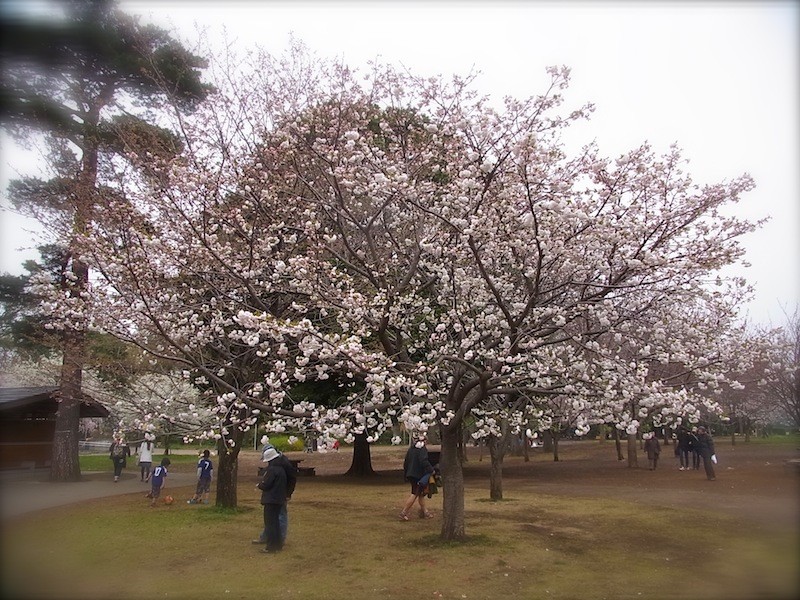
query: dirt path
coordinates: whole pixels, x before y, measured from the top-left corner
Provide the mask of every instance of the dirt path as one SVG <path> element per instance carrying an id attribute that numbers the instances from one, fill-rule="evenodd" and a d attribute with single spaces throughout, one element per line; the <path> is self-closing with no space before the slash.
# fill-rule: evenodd
<path id="1" fill-rule="evenodd" d="M 609 498 L 677 509 L 710 509 L 778 529 L 791 528 L 800 533 L 800 475 L 797 470 L 786 466 L 786 460 L 800 458 L 800 450 L 794 446 L 738 442 L 734 447 L 728 439 L 717 439 L 716 444 L 719 461 L 716 481 L 708 481 L 703 470 L 680 471 L 671 445 L 662 449 L 662 458 L 656 471 L 648 471 L 645 454 L 639 452 L 639 468 L 628 468 L 626 460 L 618 461 L 613 442 L 561 442 L 560 461 L 554 462 L 551 456 L 535 448 L 528 463 L 521 457 L 507 457 L 504 464 L 504 491 L 508 496 L 520 491 L 558 495 L 572 495 Z M 318 476 L 341 476 L 348 470 L 352 456 L 351 451 L 343 450 L 337 453 L 288 453 L 291 458 L 305 459 L 303 465 L 314 466 Z M 400 478 L 404 448 L 378 447 L 372 451 L 372 467 L 382 475 Z M 485 450 L 470 447 L 465 470 L 466 485 L 488 486 L 489 457 Z M 244 458 L 240 473 L 255 472 L 257 459 L 253 457 Z"/>

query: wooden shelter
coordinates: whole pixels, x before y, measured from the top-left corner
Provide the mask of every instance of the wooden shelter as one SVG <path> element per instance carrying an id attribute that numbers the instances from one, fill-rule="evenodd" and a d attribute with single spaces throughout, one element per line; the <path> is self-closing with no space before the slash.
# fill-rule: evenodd
<path id="1" fill-rule="evenodd" d="M 0 389 L 0 469 L 41 468 L 50 467 L 59 391 L 58 387 L 9 387 Z M 104 418 L 109 416 L 109 411 L 100 403 L 84 394 L 80 407 L 80 418 L 99 417 Z"/>

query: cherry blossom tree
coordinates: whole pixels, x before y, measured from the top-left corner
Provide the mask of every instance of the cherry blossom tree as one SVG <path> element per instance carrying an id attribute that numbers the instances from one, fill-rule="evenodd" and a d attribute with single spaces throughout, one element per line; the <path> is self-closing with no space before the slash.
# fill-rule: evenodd
<path id="1" fill-rule="evenodd" d="M 782 360 L 778 364 L 782 366 L 774 369 L 775 376 L 771 378 L 772 382 L 770 390 L 778 405 L 789 418 L 796 428 L 800 429 L 800 313 L 796 309 L 794 314 L 788 318 L 784 329 L 785 351 L 782 355 Z"/>
<path id="2" fill-rule="evenodd" d="M 291 64 L 265 57 L 246 79 L 235 78 L 196 118 L 183 123 L 187 151 L 177 160 L 151 163 L 147 180 L 128 172 L 118 183 L 120 193 L 86 241 L 85 253 L 103 276 L 99 325 L 156 356 L 182 364 L 196 384 L 213 391 L 219 426 L 214 431 L 233 471 L 242 431 L 263 414 L 274 428 L 311 418 L 324 441 L 353 431 L 372 440 L 399 421 L 412 431 L 438 427 L 442 442 L 441 465 L 444 475 L 442 538 L 461 539 L 466 535 L 462 467 L 457 453 L 464 423 L 478 411 L 522 410 L 518 399 L 527 398 L 533 411 L 547 398 L 562 398 L 599 422 L 610 414 L 625 430 L 637 432 L 643 408 L 681 414 L 695 390 L 650 373 L 653 364 L 682 364 L 698 387 L 726 379 L 719 340 L 726 338 L 729 322 L 710 323 L 747 289 L 737 281 L 716 280 L 718 270 L 742 257 L 737 239 L 755 226 L 723 215 L 722 208 L 752 188 L 749 176 L 705 187 L 692 183 L 677 147 L 659 157 L 647 144 L 615 159 L 604 158 L 593 144 L 569 157 L 559 139 L 564 128 L 589 114 L 590 106 L 561 114 L 570 71 L 551 68 L 549 89 L 541 96 L 495 102 L 474 92 L 472 78 L 421 78 L 378 64 L 362 78 L 343 65 L 318 63 L 298 69 L 297 56 Z M 335 376 L 360 385 L 336 408 L 291 398 L 295 384 Z M 495 417 L 482 420 L 487 430 L 497 426 Z"/>

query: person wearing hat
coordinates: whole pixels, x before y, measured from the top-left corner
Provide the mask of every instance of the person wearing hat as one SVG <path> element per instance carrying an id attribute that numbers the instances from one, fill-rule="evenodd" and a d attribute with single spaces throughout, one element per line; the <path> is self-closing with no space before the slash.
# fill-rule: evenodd
<path id="1" fill-rule="evenodd" d="M 262 461 L 268 463 L 262 480 L 257 486 L 261 491 L 261 503 L 264 507 L 263 511 L 266 536 L 266 546 L 261 552 L 268 553 L 280 551 L 283 547 L 283 541 L 280 531 L 279 517 L 282 506 L 287 502 L 287 479 L 285 470 L 277 463 L 280 453 L 274 448 L 269 448 L 262 454 Z"/>
<path id="2" fill-rule="evenodd" d="M 426 510 L 425 501 L 424 485 L 421 485 L 420 480 L 427 475 L 433 473 L 434 469 L 430 462 L 426 445 L 427 438 L 424 432 L 416 435 L 405 456 L 403 471 L 405 478 L 411 485 L 411 493 L 408 497 L 399 516 L 400 520 L 409 521 L 409 513 L 415 501 L 419 504 L 420 518 L 433 518 L 432 514 Z"/>
<path id="3" fill-rule="evenodd" d="M 287 502 L 283 504 L 280 512 L 279 519 L 280 530 L 282 539 L 285 544 L 288 532 L 288 502 L 291 498 L 296 486 L 297 478 L 297 469 L 285 455 L 279 451 L 271 444 L 265 443 L 262 449 L 262 462 L 264 462 L 264 455 L 269 450 L 273 450 L 277 451 L 279 456 L 275 460 L 277 465 L 282 467 L 286 473 L 287 481 Z M 258 539 L 251 540 L 253 544 L 266 544 L 266 527 L 261 533 Z"/>

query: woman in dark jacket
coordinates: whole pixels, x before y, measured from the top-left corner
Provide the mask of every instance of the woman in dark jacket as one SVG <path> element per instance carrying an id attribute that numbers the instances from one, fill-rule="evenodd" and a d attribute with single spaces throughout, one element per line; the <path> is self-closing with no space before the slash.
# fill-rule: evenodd
<path id="1" fill-rule="evenodd" d="M 426 436 L 418 435 L 406 453 L 403 470 L 405 478 L 411 485 L 411 492 L 400 514 L 400 520 L 406 521 L 410 519 L 408 514 L 416 500 L 419 505 L 421 518 L 433 518 L 432 514 L 426 510 L 424 498 L 424 490 L 425 486 L 420 484 L 420 480 L 427 474 L 433 473 L 434 469 L 430 462 L 426 445 Z"/>
<path id="2" fill-rule="evenodd" d="M 262 480 L 257 487 L 262 490 L 261 502 L 263 506 L 264 522 L 266 533 L 266 548 L 261 550 L 265 553 L 276 552 L 282 550 L 283 544 L 283 539 L 281 535 L 279 518 L 281 510 L 287 500 L 287 476 L 285 470 L 278 464 L 279 452 L 273 447 L 264 452 L 262 460 L 268 464 Z"/>
<path id="3" fill-rule="evenodd" d="M 120 478 L 122 471 L 127 465 L 127 456 L 130 456 L 130 448 L 124 441 L 121 435 L 116 435 L 109 449 L 110 457 L 113 462 L 114 472 L 114 482 L 118 482 Z"/>
<path id="4" fill-rule="evenodd" d="M 696 449 L 703 461 L 704 468 L 709 481 L 715 481 L 715 473 L 712 458 L 715 454 L 714 443 L 711 435 L 707 432 L 706 428 L 702 426 L 698 428 L 695 445 Z"/>

